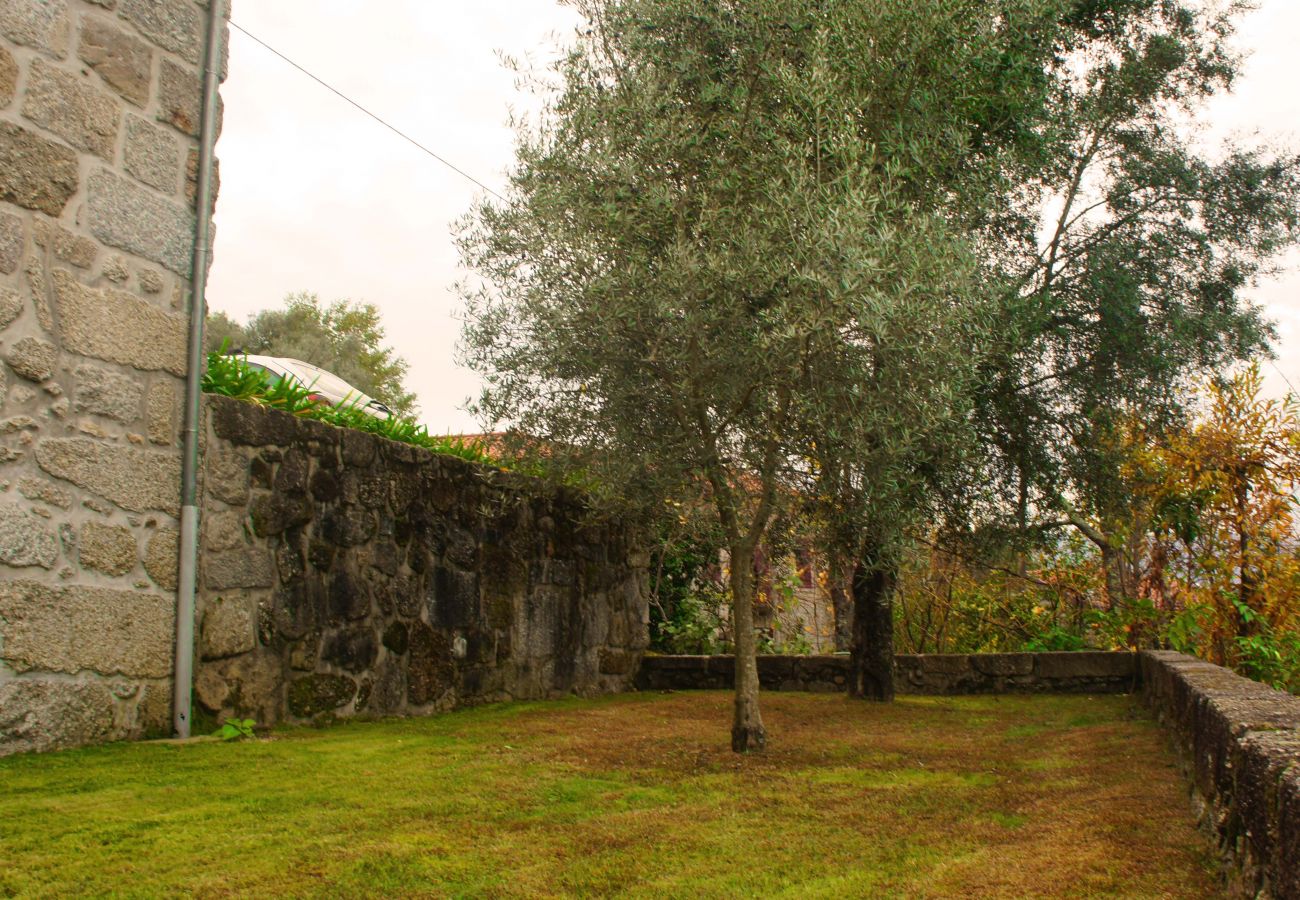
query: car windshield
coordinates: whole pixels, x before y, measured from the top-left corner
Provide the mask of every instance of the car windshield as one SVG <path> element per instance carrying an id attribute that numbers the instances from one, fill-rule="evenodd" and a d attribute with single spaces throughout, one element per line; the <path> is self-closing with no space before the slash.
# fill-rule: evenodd
<path id="1" fill-rule="evenodd" d="M 346 397 L 349 404 L 353 401 L 362 406 L 367 405 L 372 399 L 339 377 L 316 366 L 297 360 L 285 360 L 286 366 L 292 369 L 297 377 L 312 390 L 342 400 Z"/>

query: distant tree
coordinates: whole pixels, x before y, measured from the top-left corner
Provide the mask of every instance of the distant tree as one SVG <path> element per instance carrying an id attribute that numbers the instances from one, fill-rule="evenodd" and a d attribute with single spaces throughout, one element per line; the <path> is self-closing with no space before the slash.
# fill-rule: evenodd
<path id="1" fill-rule="evenodd" d="M 1092 0 L 1064 5 L 1050 88 L 1051 118 L 1035 126 L 1040 151 L 1022 156 L 1007 172 L 1018 193 L 1011 215 L 990 221 L 984 231 L 989 265 L 1010 286 L 996 345 L 988 358 L 978 420 L 991 465 L 973 473 L 965 492 L 985 497 L 1024 546 L 1060 527 L 1073 527 L 1095 545 L 1104 562 L 1106 592 L 1113 606 L 1133 596 L 1134 582 L 1126 545 L 1134 495 L 1122 474 L 1127 461 L 1125 431 L 1134 428 L 1154 437 L 1185 424 L 1191 390 L 1201 379 L 1266 350 L 1273 331 L 1245 292 L 1300 235 L 1300 157 L 1237 145 L 1207 154 L 1180 123 L 1193 121 L 1209 98 L 1229 90 L 1241 66 L 1229 43 L 1244 2 L 1203 4 L 1177 0 Z"/>
<path id="2" fill-rule="evenodd" d="M 283 309 L 265 310 L 251 315 L 243 326 L 220 311 L 208 316 L 205 339 L 209 352 L 225 347 L 251 354 L 296 358 L 332 372 L 365 393 L 381 401 L 403 417 L 413 415 L 418 409 L 415 395 L 407 390 L 403 383 L 409 364 L 383 344 L 385 333 L 375 304 L 342 300 L 324 305 L 315 293 L 299 292 L 286 296 Z"/>

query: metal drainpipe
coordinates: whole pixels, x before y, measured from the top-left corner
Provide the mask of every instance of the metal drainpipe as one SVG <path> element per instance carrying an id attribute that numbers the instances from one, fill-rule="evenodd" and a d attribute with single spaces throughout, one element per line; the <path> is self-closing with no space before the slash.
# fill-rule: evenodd
<path id="1" fill-rule="evenodd" d="M 191 704 L 194 658 L 194 625 L 199 523 L 197 484 L 199 461 L 199 429 L 201 421 L 201 384 L 204 360 L 203 343 L 206 308 L 206 283 L 211 251 L 211 218 L 219 81 L 226 0 L 210 0 L 204 59 L 204 74 L 196 205 L 196 225 L 192 278 L 193 283 L 184 414 L 179 557 L 174 678 L 174 728 L 178 737 L 189 738 L 191 731 Z"/>

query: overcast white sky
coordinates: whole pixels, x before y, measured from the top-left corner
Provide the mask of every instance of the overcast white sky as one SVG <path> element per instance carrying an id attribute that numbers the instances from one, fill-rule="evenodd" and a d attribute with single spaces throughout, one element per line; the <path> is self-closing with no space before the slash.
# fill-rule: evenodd
<path id="1" fill-rule="evenodd" d="M 477 424 L 460 407 L 477 389 L 476 378 L 453 363 L 459 303 L 451 286 L 460 277 L 449 225 L 466 211 L 481 190 L 355 110 L 233 29 L 223 131 L 218 147 L 222 179 L 209 304 L 238 318 L 278 304 L 290 291 L 313 290 L 325 300 L 348 298 L 378 304 L 392 347 L 412 364 L 408 384 L 419 396 L 423 420 L 433 432 L 477 431 Z M 234 4 L 234 21 L 490 186 L 500 189 L 513 156 L 513 136 L 506 123 L 511 106 L 528 108 L 495 52 L 548 59 L 579 21 L 571 11 L 549 0 L 481 0 L 466 4 L 418 0 L 278 0 Z M 1216 138 L 1259 134 L 1271 142 L 1300 148 L 1300 6 L 1298 0 L 1262 0 L 1261 8 L 1244 19 L 1238 44 L 1252 53 L 1235 95 L 1215 103 L 1207 115 Z M 1277 368 L 1300 388 L 1300 252 L 1287 257 L 1285 272 L 1255 293 L 1280 328 Z M 1273 392 L 1285 390 L 1281 375 L 1268 367 Z"/>

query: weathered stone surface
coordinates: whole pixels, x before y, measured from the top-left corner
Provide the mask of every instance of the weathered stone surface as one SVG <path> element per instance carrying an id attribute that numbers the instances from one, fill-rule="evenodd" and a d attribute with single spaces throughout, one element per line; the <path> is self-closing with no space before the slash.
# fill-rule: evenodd
<path id="1" fill-rule="evenodd" d="M 203 525 L 204 535 L 204 547 L 209 553 L 230 550 L 246 546 L 247 542 L 243 516 L 237 511 L 218 511 L 205 514 Z"/>
<path id="2" fill-rule="evenodd" d="M 260 547 L 233 550 L 207 554 L 202 562 L 206 587 L 213 590 L 224 590 L 236 588 L 260 588 L 272 586 L 274 575 L 270 555 L 265 549 Z"/>
<path id="3" fill-rule="evenodd" d="M 19 75 L 19 67 L 12 54 L 4 48 L 0 48 L 0 107 L 8 106 L 13 100 Z"/>
<path id="4" fill-rule="evenodd" d="M 146 546 L 143 562 L 146 571 L 154 582 L 160 587 L 166 590 L 176 590 L 178 582 L 179 540 L 178 532 L 171 528 L 159 528 L 151 537 Z"/>
<path id="5" fill-rule="evenodd" d="M 111 161 L 114 157 L 116 140 L 121 118 L 121 105 L 115 98 L 71 74 L 35 58 L 31 65 L 22 109 L 25 117 L 61 137 L 73 146 Z"/>
<path id="6" fill-rule="evenodd" d="M 33 231 L 33 238 L 36 245 L 51 252 L 56 259 L 67 262 L 79 268 L 87 269 L 93 265 L 98 254 L 98 245 L 88 238 L 72 233 L 58 224 L 37 219 Z"/>
<path id="7" fill-rule="evenodd" d="M 173 443 L 177 429 L 176 422 L 177 390 L 172 384 L 162 381 L 156 381 L 149 389 L 147 397 L 147 413 L 148 437 L 152 443 L 165 446 Z"/>
<path id="8" fill-rule="evenodd" d="M 178 454 L 103 443 L 89 438 L 46 438 L 37 445 L 36 458 L 39 466 L 49 474 L 90 490 L 126 509 L 134 511 L 159 510 L 177 514 L 179 505 L 180 459 Z"/>
<path id="9" fill-rule="evenodd" d="M 80 284 L 66 271 L 55 269 L 51 273 L 59 313 L 64 349 L 82 355 L 131 366 L 146 371 L 165 370 L 182 376 L 185 372 L 187 335 L 185 318 L 162 311 L 126 292 L 88 288 Z"/>
<path id="10" fill-rule="evenodd" d="M 233 506 L 243 506 L 248 502 L 249 492 L 249 466 L 248 459 L 235 449 L 215 449 L 208 454 L 204 487 L 206 492 L 217 499 Z"/>
<path id="11" fill-rule="evenodd" d="M 101 273 L 104 277 L 118 285 L 123 284 L 129 279 L 130 274 L 123 256 L 113 255 L 106 260 L 103 266 Z"/>
<path id="12" fill-rule="evenodd" d="M 120 15 L 138 28 L 141 33 L 156 44 L 180 56 L 195 65 L 199 65 L 205 28 L 199 9 L 189 0 L 121 0 Z M 196 73 L 191 75 L 197 84 L 198 77 Z"/>
<path id="13" fill-rule="evenodd" d="M 94 236 L 105 243 L 155 262 L 188 279 L 192 268 L 194 214 L 184 206 L 162 198 L 137 185 L 106 170 L 100 170 L 90 177 L 87 211 L 89 228 Z"/>
<path id="14" fill-rule="evenodd" d="M 79 165 L 76 151 L 42 137 L 10 122 L 0 122 L 0 200 L 59 217 L 70 198 L 79 189 Z M 23 0 L 7 0 L 21 4 Z"/>
<path id="15" fill-rule="evenodd" d="M 41 567 L 50 570 L 58 562 L 59 546 L 56 534 L 46 519 L 30 514 L 14 503 L 0 501 L 0 563 L 13 567 Z"/>
<path id="16" fill-rule="evenodd" d="M 290 685 L 288 693 L 288 708 L 293 715 L 304 718 L 336 709 L 350 702 L 356 694 L 356 683 L 350 678 L 339 675 L 317 674 L 298 679 Z"/>
<path id="17" fill-rule="evenodd" d="M 127 120 L 124 165 L 125 170 L 138 180 L 165 193 L 172 194 L 178 190 L 180 175 L 180 148 L 176 139 L 166 131 L 136 116 L 128 116 Z"/>
<path id="18" fill-rule="evenodd" d="M 19 217 L 5 213 L 0 213 L 0 274 L 11 274 L 16 272 L 22 259 L 24 247 L 24 231 L 22 221 Z"/>
<path id="19" fill-rule="evenodd" d="M 138 549 L 133 533 L 127 527 L 90 522 L 82 527 L 79 541 L 81 566 L 111 575 L 122 575 L 134 569 L 137 561 Z"/>
<path id="20" fill-rule="evenodd" d="M 312 505 L 306 497 L 276 494 L 268 494 L 257 498 L 251 505 L 250 516 L 254 531 L 260 537 L 276 536 L 283 533 L 287 530 L 308 523 L 313 515 Z"/>
<path id="21" fill-rule="evenodd" d="M 222 659 L 246 653 L 254 649 L 257 608 L 256 597 L 244 594 L 228 594 L 217 598 L 211 602 L 204 614 L 200 640 L 201 657 L 205 660 Z"/>
<path id="22" fill-rule="evenodd" d="M 392 622 L 384 632 L 382 640 L 383 646 L 395 654 L 400 655 L 406 653 L 409 645 L 409 630 L 406 624 L 399 622 Z"/>
<path id="23" fill-rule="evenodd" d="M 71 493 L 58 487 L 52 483 L 39 478 L 25 477 L 19 479 L 18 488 L 21 494 L 28 499 L 45 503 L 65 510 L 71 508 L 73 501 L 73 497 Z"/>
<path id="24" fill-rule="evenodd" d="M 3 640 L 0 644 L 0 657 L 17 672 L 39 670 L 74 674 L 88 669 L 102 674 L 155 678 L 170 677 L 174 628 L 174 597 L 80 585 L 51 586 L 31 581 L 0 582 L 0 617 Z"/>
<path id="25" fill-rule="evenodd" d="M 17 292 L 6 289 L 0 289 L 0 329 L 6 328 L 10 324 L 21 314 L 23 306 L 21 298 Z"/>
<path id="26" fill-rule="evenodd" d="M 57 348 L 49 342 L 36 337 L 26 337 L 19 340 L 7 351 L 5 358 L 9 365 L 19 376 L 34 382 L 43 382 L 52 376 L 58 353 Z"/>
<path id="27" fill-rule="evenodd" d="M 131 35 L 104 19 L 88 16 L 83 21 L 77 55 L 122 96 L 136 105 L 143 107 L 149 101 L 153 52 L 147 43 Z"/>
<path id="28" fill-rule="evenodd" d="M 409 641 L 408 700 L 413 705 L 420 706 L 435 702 L 454 687 L 455 672 L 450 642 L 446 635 L 434 630 L 424 623 L 418 621 L 411 626 Z"/>
<path id="29" fill-rule="evenodd" d="M 192 207 L 196 206 L 197 200 L 199 165 L 199 154 L 197 149 L 191 149 L 186 153 L 185 172 L 185 194 L 186 202 Z M 212 173 L 212 204 L 214 208 L 219 198 L 221 187 L 221 168 L 219 159 L 214 159 Z"/>
<path id="30" fill-rule="evenodd" d="M 165 286 L 163 278 L 161 274 L 155 270 L 151 269 L 141 269 L 139 276 L 139 280 L 141 288 L 146 294 L 157 294 L 161 293 Z"/>
<path id="31" fill-rule="evenodd" d="M 169 737 L 173 733 L 172 716 L 173 693 L 171 681 L 159 681 L 149 683 L 143 686 L 135 709 L 135 718 L 129 737 L 133 739 L 153 739 Z"/>
<path id="32" fill-rule="evenodd" d="M 194 71 L 165 57 L 161 62 L 158 91 L 158 119 L 193 137 L 198 137 L 201 121 L 201 87 L 200 80 Z"/>
<path id="33" fill-rule="evenodd" d="M 104 416 L 126 424 L 139 419 L 143 388 L 137 380 L 111 370 L 91 365 L 81 365 L 75 369 L 76 383 L 73 408 L 76 412 Z"/>
<path id="34" fill-rule="evenodd" d="M 67 54 L 69 23 L 66 0 L 0 0 L 0 33 L 17 44 L 37 49 L 62 59 Z"/>
<path id="35" fill-rule="evenodd" d="M 326 641 L 322 656 L 322 660 L 355 674 L 366 672 L 375 664 L 378 652 L 378 645 L 373 629 L 365 625 L 360 625 L 341 630 Z"/>
<path id="36" fill-rule="evenodd" d="M 24 679 L 0 683 L 0 756 L 22 752 L 40 752 L 102 742 L 114 738 L 114 699 L 108 688 L 101 683 L 33 680 Z"/>

